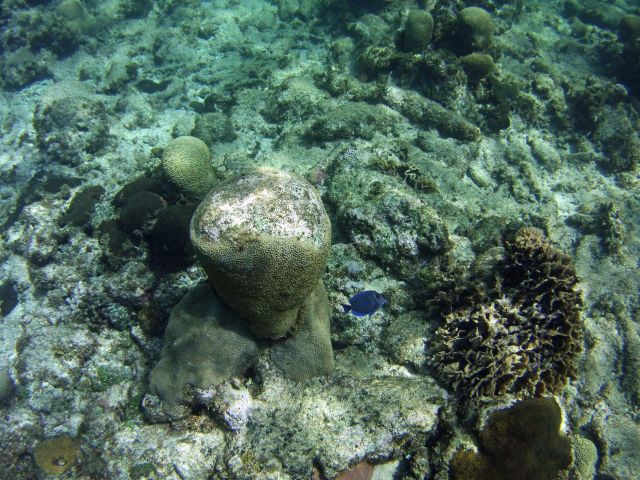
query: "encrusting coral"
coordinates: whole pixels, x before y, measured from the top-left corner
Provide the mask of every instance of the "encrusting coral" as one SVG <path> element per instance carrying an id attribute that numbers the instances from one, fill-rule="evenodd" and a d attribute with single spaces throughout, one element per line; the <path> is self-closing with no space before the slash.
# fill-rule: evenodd
<path id="1" fill-rule="evenodd" d="M 59 475 L 64 473 L 73 467 L 78 457 L 80 448 L 77 441 L 67 436 L 62 436 L 46 440 L 37 445 L 33 454 L 36 463 L 46 474 Z"/>
<path id="2" fill-rule="evenodd" d="M 506 259 L 500 273 L 498 298 L 457 310 L 447 315 L 436 333 L 432 361 L 439 377 L 465 398 L 502 395 L 506 393 L 536 395 L 559 392 L 569 379 L 576 379 L 576 359 L 582 348 L 583 327 L 580 315 L 583 303 L 580 291 L 576 288 L 578 281 L 569 256 L 554 248 L 538 228 L 522 228 L 511 242 L 505 242 Z"/>

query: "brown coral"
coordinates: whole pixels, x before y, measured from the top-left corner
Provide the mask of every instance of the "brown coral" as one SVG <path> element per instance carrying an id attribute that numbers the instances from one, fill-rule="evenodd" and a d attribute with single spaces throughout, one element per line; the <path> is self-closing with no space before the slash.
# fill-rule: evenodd
<path id="1" fill-rule="evenodd" d="M 552 398 L 530 398 L 519 402 L 508 408 L 492 413 L 480 435 L 481 448 L 478 453 L 467 450 L 460 450 L 454 454 L 450 466 L 450 477 L 454 480 L 525 480 L 555 479 L 560 471 L 568 468 L 572 461 L 571 444 L 568 438 L 560 434 L 561 412 L 557 402 Z"/>
<path id="2" fill-rule="evenodd" d="M 576 379 L 576 359 L 581 350 L 583 328 L 581 318 L 582 298 L 577 286 L 578 281 L 569 256 L 554 248 L 539 229 L 523 227 L 511 242 L 504 242 L 507 258 L 500 270 L 499 288 L 500 298 L 457 310 L 447 315 L 443 324 L 436 332 L 432 361 L 440 377 L 466 398 L 501 395 L 507 393 L 518 394 L 541 395 L 547 392 L 556 393 L 564 386 L 569 378 Z"/>
<path id="3" fill-rule="evenodd" d="M 77 441 L 66 435 L 46 440 L 37 445 L 34 451 L 34 458 L 37 465 L 47 474 L 58 475 L 62 474 L 69 470 L 75 463 L 79 454 L 79 445 Z"/>

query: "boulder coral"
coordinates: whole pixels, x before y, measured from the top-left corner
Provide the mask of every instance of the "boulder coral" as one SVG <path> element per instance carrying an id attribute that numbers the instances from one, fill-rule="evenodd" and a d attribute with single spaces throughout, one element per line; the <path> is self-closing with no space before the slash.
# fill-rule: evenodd
<path id="1" fill-rule="evenodd" d="M 194 389 L 206 390 L 236 375 L 241 374 L 252 365 L 258 354 L 258 345 L 248 332 L 240 319 L 217 297 L 208 284 L 201 284 L 188 293 L 172 310 L 164 337 L 165 341 L 160 360 L 151 372 L 149 379 L 150 391 L 162 400 L 164 413 L 172 417 L 178 417 L 189 412 L 184 406 L 189 403 Z"/>
<path id="2" fill-rule="evenodd" d="M 270 357 L 274 364 L 290 379 L 300 381 L 317 376 L 326 375 L 333 369 L 333 353 L 331 344 L 330 325 L 330 306 L 327 293 L 321 281 L 305 302 L 300 311 L 300 324 L 291 335 L 275 343 L 270 348 Z"/>
<path id="3" fill-rule="evenodd" d="M 509 407 L 492 413 L 480 433 L 480 447 L 478 452 L 463 449 L 456 452 L 451 460 L 449 478 L 453 480 L 517 480 L 548 479 L 557 478 L 559 472 L 568 468 L 571 463 L 571 441 L 560 433 L 561 411 L 556 401 L 552 398 L 528 398 Z"/>
<path id="4" fill-rule="evenodd" d="M 33 453 L 34 459 L 39 468 L 48 475 L 60 475 L 73 468 L 80 454 L 80 444 L 74 439 L 67 436 L 61 436 L 45 440 L 37 445 Z"/>
<path id="5" fill-rule="evenodd" d="M 465 47 L 471 50 L 483 49 L 490 46 L 496 27 L 491 15 L 485 10 L 479 7 L 468 7 L 461 10 L 458 19 L 459 38 Z"/>
<path id="6" fill-rule="evenodd" d="M 422 10 L 411 10 L 408 16 L 403 36 L 403 49 L 408 52 L 419 52 L 425 49 L 432 39 L 434 24 L 432 16 L 429 12 Z"/>
<path id="7" fill-rule="evenodd" d="M 258 337 L 275 339 L 285 336 L 297 324 L 299 311 L 315 287 L 325 266 L 330 246 L 331 232 L 330 223 L 318 192 L 302 178 L 285 172 L 268 169 L 261 169 L 237 177 L 217 187 L 208 194 L 197 208 L 191 223 L 191 239 L 198 258 L 216 292 L 232 309 L 245 319 L 251 331 Z"/>
<path id="8" fill-rule="evenodd" d="M 162 151 L 162 170 L 167 179 L 183 193 L 192 198 L 201 199 L 213 187 L 215 176 L 211 153 L 207 145 L 201 140 L 195 137 L 183 136 L 173 139 Z"/>

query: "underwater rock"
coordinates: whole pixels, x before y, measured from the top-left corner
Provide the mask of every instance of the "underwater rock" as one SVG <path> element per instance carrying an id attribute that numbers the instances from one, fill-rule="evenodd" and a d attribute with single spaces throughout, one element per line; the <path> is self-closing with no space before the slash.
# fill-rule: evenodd
<path id="1" fill-rule="evenodd" d="M 153 255 L 155 261 L 164 266 L 170 268 L 175 268 L 185 264 L 192 258 L 194 254 L 189 237 L 190 221 L 195 208 L 193 205 L 186 205 L 178 204 L 169 206 L 160 212 L 157 218 L 153 228 L 149 234 L 148 239 Z"/>
<path id="2" fill-rule="evenodd" d="M 408 365 L 418 370 L 424 367 L 425 361 L 425 354 L 424 356 L 427 328 L 427 321 L 422 312 L 413 311 L 415 312 L 409 312 L 392 320 L 386 328 L 382 338 L 382 344 L 385 352 L 389 354 L 396 363 L 403 365 Z"/>
<path id="3" fill-rule="evenodd" d="M 76 29 L 82 34 L 88 34 L 96 28 L 96 19 L 86 10 L 84 3 L 80 0 L 64 0 L 56 7 L 56 12 L 66 23 L 69 28 Z"/>
<path id="4" fill-rule="evenodd" d="M 274 122 L 297 122 L 306 120 L 315 115 L 321 114 L 324 110 L 327 102 L 327 94 L 321 90 L 314 84 L 313 79 L 305 77 L 296 77 L 290 79 L 277 86 L 268 98 L 266 108 L 262 111 L 262 115 L 269 121 Z"/>
<path id="5" fill-rule="evenodd" d="M 17 292 L 15 288 L 15 285 L 12 281 L 8 280 L 4 281 L 0 284 L 0 317 L 8 316 L 18 303 L 19 300 Z"/>
<path id="6" fill-rule="evenodd" d="M 0 406 L 7 404 L 11 401 L 15 391 L 15 386 L 8 367 L 0 364 Z"/>
<path id="7" fill-rule="evenodd" d="M 391 107 L 419 126 L 426 128 L 436 128 L 441 135 L 467 141 L 475 141 L 480 139 L 480 129 L 457 113 L 447 109 L 438 103 L 428 99 L 415 92 L 394 87 L 389 87 L 386 92 L 384 100 Z"/>
<path id="8" fill-rule="evenodd" d="M 356 137 L 370 139 L 377 133 L 384 132 L 388 133 L 392 132 L 397 120 L 394 116 L 395 113 L 378 105 L 373 105 L 363 102 L 352 102 L 348 105 L 335 105 L 317 117 L 306 129 L 305 136 L 311 139 L 321 141 L 335 141 L 341 139 L 351 139 Z"/>
<path id="9" fill-rule="evenodd" d="M 106 143 L 109 130 L 106 108 L 102 102 L 93 98 L 84 85 L 76 82 L 61 82 L 50 87 L 47 93 L 41 99 L 36 106 L 33 119 L 33 124 L 37 134 L 36 138 L 39 149 L 46 153 L 54 160 L 66 165 L 77 165 L 86 160 L 89 154 L 96 153 Z"/>
<path id="10" fill-rule="evenodd" d="M 73 197 L 66 212 L 58 218 L 58 225 L 62 227 L 68 225 L 72 225 L 78 227 L 83 227 L 90 223 L 95 207 L 105 192 L 104 187 L 97 185 L 84 188 Z"/>
<path id="11" fill-rule="evenodd" d="M 332 161 L 326 181 L 327 191 L 327 200 L 335 210 L 336 219 L 341 230 L 362 256 L 376 259 L 389 268 L 401 273 L 405 278 L 416 273 L 422 259 L 441 253 L 446 247 L 448 235 L 446 226 L 433 208 L 419 198 L 396 175 L 386 175 L 379 172 L 381 166 L 390 166 L 391 174 L 408 166 L 405 153 L 398 146 L 386 144 L 374 148 L 373 153 L 367 150 L 361 151 L 350 146 L 341 148 Z M 393 188 L 393 195 L 385 194 L 388 188 Z"/>
<path id="12" fill-rule="evenodd" d="M 164 199 L 159 195 L 155 193 L 147 191 L 141 191 L 129 197 L 120 210 L 118 224 L 125 233 L 132 234 L 140 234 L 149 232 L 155 223 L 155 221 L 159 214 L 167 205 Z"/>
<path id="13" fill-rule="evenodd" d="M 297 322 L 300 309 L 315 287 L 325 265 L 330 245 L 331 226 L 319 195 L 311 185 L 301 178 L 286 172 L 269 169 L 260 169 L 235 178 L 218 186 L 208 194 L 195 211 L 191 224 L 191 239 L 199 260 L 216 291 L 229 306 L 246 320 L 252 332 L 259 337 L 276 339 L 286 335 Z"/>
<path id="14" fill-rule="evenodd" d="M 601 147 L 605 154 L 598 159 L 599 166 L 609 172 L 615 173 L 626 172 L 633 172 L 640 161 L 640 140 L 638 136 L 637 129 L 629 120 L 628 116 L 622 111 L 608 107 L 604 107 L 600 113 L 600 121 L 594 134 L 594 139 Z"/>
<path id="15" fill-rule="evenodd" d="M 290 478 L 309 478 L 312 465 L 316 465 L 328 479 L 332 479 L 364 460 L 375 458 L 388 458 L 407 445 L 406 441 L 414 437 L 414 431 L 418 436 L 433 434 L 443 399 L 443 392 L 429 380 L 417 377 L 405 378 L 379 375 L 373 372 L 374 377 L 356 378 L 349 374 L 334 381 L 319 379 L 292 388 L 290 382 L 269 377 L 251 414 L 250 427 L 245 434 L 246 442 L 227 463 L 226 478 L 264 478 L 267 474 L 265 465 L 275 464 L 278 471 L 285 471 Z M 247 454 L 251 454 L 252 462 L 233 461 Z M 268 405 L 277 405 L 277 408 L 264 408 Z"/>
<path id="16" fill-rule="evenodd" d="M 195 124 L 191 134 L 192 136 L 200 139 L 209 145 L 220 142 L 232 142 L 236 137 L 233 124 L 228 116 L 220 112 L 207 112 L 197 116 L 195 120 Z"/>
<path id="17" fill-rule="evenodd" d="M 35 54 L 27 48 L 23 48 L 13 52 L 5 52 L 4 56 L 0 61 L 0 67 L 3 73 L 1 80 L 3 88 L 14 90 L 18 90 L 34 82 L 47 78 L 51 78 L 53 74 L 50 69 L 51 55 L 42 54 Z"/>

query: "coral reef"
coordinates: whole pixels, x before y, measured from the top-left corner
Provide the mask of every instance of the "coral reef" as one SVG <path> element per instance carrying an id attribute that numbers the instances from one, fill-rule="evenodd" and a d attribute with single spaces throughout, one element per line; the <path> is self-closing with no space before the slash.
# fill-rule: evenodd
<path id="1" fill-rule="evenodd" d="M 299 324 L 291 335 L 273 344 L 269 349 L 270 358 L 277 367 L 285 373 L 285 377 L 298 381 L 329 374 L 333 367 L 333 353 L 331 343 L 329 305 L 327 294 L 321 281 L 305 301 L 299 312 L 300 319 Z"/>
<path id="2" fill-rule="evenodd" d="M 576 480 L 592 480 L 596 471 L 596 466 L 598 459 L 598 452 L 594 443 L 586 437 L 578 436 L 572 440 L 573 462 L 572 467 Z"/>
<path id="3" fill-rule="evenodd" d="M 411 10 L 408 15 L 402 39 L 404 50 L 408 52 L 418 52 L 424 50 L 431 40 L 433 32 L 433 18 L 429 12 L 421 10 Z"/>
<path id="4" fill-rule="evenodd" d="M 486 77 L 494 70 L 495 66 L 493 59 L 490 55 L 482 53 L 471 53 L 461 58 L 461 63 L 468 76 L 475 80 L 481 79 Z"/>
<path id="5" fill-rule="evenodd" d="M 458 18 L 458 34 L 464 48 L 468 50 L 484 49 L 490 46 L 496 29 L 495 24 L 490 14 L 485 10 L 479 7 L 466 7 L 460 11 Z"/>
<path id="6" fill-rule="evenodd" d="M 303 479 L 314 470 L 328 480 L 363 472 L 377 480 L 397 478 L 451 480 L 449 461 L 458 448 L 482 472 L 500 477 L 505 462 L 468 429 L 482 426 L 486 414 L 532 392 L 557 390 L 565 430 L 593 441 L 599 458 L 594 466 L 593 447 L 574 445 L 574 467 L 558 476 L 632 479 L 640 469 L 640 426 L 637 409 L 640 380 L 639 297 L 638 93 L 640 89 L 638 8 L 629 1 L 483 1 L 312 0 L 182 1 L 5 0 L 0 3 L 0 359 L 0 476 L 17 480 L 48 477 L 32 457 L 38 442 L 61 434 L 81 442 L 82 458 L 60 478 Z M 309 178 L 333 225 L 331 244 L 291 315 L 297 318 L 280 339 L 252 339 L 261 346 L 237 370 L 219 371 L 224 362 L 207 360 L 229 349 L 208 350 L 203 332 L 226 338 L 209 322 L 193 322 L 192 335 L 175 338 L 175 321 L 162 341 L 173 308 L 208 279 L 196 261 L 188 233 L 196 198 L 162 176 L 162 146 L 185 134 L 201 139 L 213 152 L 212 169 L 221 182 L 265 166 Z M 557 281 L 562 269 L 547 265 L 529 278 L 531 252 L 518 257 L 511 235 L 523 224 L 542 227 L 556 248 L 573 256 L 585 303 Z M 390 303 L 374 315 L 357 318 L 339 307 L 355 293 L 372 289 L 384 294 Z M 441 364 L 455 373 L 443 374 L 432 362 L 442 327 L 459 351 L 474 352 Z M 565 325 L 572 313 L 549 291 L 555 289 L 584 311 L 578 328 Z M 290 217 L 295 210 L 275 209 L 255 215 L 257 219 Z M 189 310 L 197 318 L 214 298 L 207 294 Z M 164 398 L 149 392 L 149 373 L 158 381 L 161 368 L 165 377 L 155 383 Z M 230 316 L 252 338 L 244 319 L 229 306 Z M 584 320 L 584 355 L 576 351 Z M 577 379 L 562 389 L 561 375 Z M 470 391 L 478 392 L 474 401 L 460 401 Z"/>
<path id="7" fill-rule="evenodd" d="M 439 376 L 464 398 L 472 398 L 502 395 L 506 393 L 537 395 L 559 392 L 569 379 L 575 379 L 577 375 L 577 358 L 582 349 L 583 327 L 581 318 L 582 296 L 577 287 L 578 281 L 570 257 L 553 247 L 540 230 L 535 228 L 522 228 L 512 240 L 504 243 L 507 257 L 500 273 L 499 288 L 500 297 L 496 300 L 457 310 L 445 316 L 443 323 L 436 332 L 436 338 L 432 348 L 432 362 Z"/>

